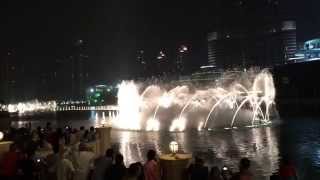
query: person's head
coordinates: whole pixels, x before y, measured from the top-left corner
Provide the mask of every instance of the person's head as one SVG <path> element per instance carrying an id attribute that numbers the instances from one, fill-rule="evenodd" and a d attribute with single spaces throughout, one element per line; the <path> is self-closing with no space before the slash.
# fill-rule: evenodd
<path id="1" fill-rule="evenodd" d="M 87 130 L 85 130 L 84 135 L 83 134 L 84 138 L 87 138 L 89 134 L 89 131 Z"/>
<path id="2" fill-rule="evenodd" d="M 117 165 L 122 164 L 123 164 L 123 156 L 119 153 L 118 153 L 115 158 L 115 164 L 119 164 Z"/>
<path id="3" fill-rule="evenodd" d="M 156 151 L 152 150 L 149 150 L 147 153 L 147 159 L 148 161 L 155 160 L 156 156 Z"/>
<path id="4" fill-rule="evenodd" d="M 113 149 L 110 148 L 106 150 L 106 152 L 105 156 L 108 157 L 113 158 L 114 153 Z"/>
<path id="5" fill-rule="evenodd" d="M 84 126 L 81 126 L 80 129 L 80 131 L 84 131 L 85 130 Z"/>
<path id="6" fill-rule="evenodd" d="M 92 125 L 90 128 L 90 132 L 94 132 L 95 130 L 95 129 Z"/>
<path id="7" fill-rule="evenodd" d="M 250 168 L 250 164 L 251 164 L 250 160 L 247 158 L 242 158 L 240 161 L 239 168 L 240 166 L 240 171 L 247 170 Z"/>

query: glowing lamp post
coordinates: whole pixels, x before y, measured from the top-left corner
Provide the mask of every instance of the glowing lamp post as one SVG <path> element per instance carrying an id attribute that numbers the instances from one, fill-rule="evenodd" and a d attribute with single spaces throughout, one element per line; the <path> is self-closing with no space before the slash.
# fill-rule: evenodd
<path id="1" fill-rule="evenodd" d="M 4 133 L 0 131 L 0 159 L 2 159 L 3 155 L 7 152 L 9 151 L 11 143 L 12 144 L 14 143 L 11 141 L 2 141 L 4 137 Z"/>
<path id="2" fill-rule="evenodd" d="M 174 157 L 178 151 L 178 143 L 176 141 L 172 141 L 171 143 L 170 141 L 169 147 L 171 152 Z"/>
<path id="3" fill-rule="evenodd" d="M 178 154 L 178 148 L 179 150 L 178 143 L 175 141 L 171 141 L 173 142 L 170 142 L 169 146 L 171 153 L 172 154 L 164 154 L 160 155 L 160 166 L 162 174 L 162 180 L 183 180 L 187 179 L 187 177 L 185 171 L 188 165 L 192 158 L 192 154 L 182 153 Z"/>
<path id="4" fill-rule="evenodd" d="M 4 137 L 4 133 L 0 131 L 0 141 L 2 141 Z"/>

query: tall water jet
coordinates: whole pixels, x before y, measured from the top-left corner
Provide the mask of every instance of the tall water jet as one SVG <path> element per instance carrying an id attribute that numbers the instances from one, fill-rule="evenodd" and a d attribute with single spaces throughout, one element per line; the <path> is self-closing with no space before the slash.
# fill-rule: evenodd
<path id="1" fill-rule="evenodd" d="M 137 87 L 134 83 L 134 82 L 130 81 L 128 82 L 124 81 L 119 85 L 118 98 L 119 114 L 115 120 L 113 121 L 113 125 L 118 128 L 132 130 L 140 130 L 141 128 L 141 123 L 139 111 L 140 102 L 140 98 Z"/>

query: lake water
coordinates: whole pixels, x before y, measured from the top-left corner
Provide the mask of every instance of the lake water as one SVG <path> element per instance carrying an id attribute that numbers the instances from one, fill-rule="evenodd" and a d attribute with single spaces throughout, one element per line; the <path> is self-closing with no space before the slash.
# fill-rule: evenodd
<path id="1" fill-rule="evenodd" d="M 207 165 L 210 166 L 216 165 L 221 167 L 226 165 L 236 172 L 238 164 L 240 158 L 247 157 L 252 160 L 252 168 L 257 179 L 265 179 L 278 170 L 280 158 L 285 156 L 291 158 L 297 169 L 300 178 L 309 180 L 316 179 L 320 179 L 320 119 L 314 118 L 295 118 L 290 119 L 284 119 L 281 123 L 277 123 L 267 127 L 251 128 L 247 128 L 232 130 L 224 130 L 204 131 L 200 132 L 196 131 L 188 131 L 181 133 L 171 133 L 166 131 L 154 132 L 143 132 L 112 130 L 112 145 L 124 155 L 126 165 L 138 161 L 144 161 L 146 153 L 149 149 L 154 149 L 159 153 L 168 153 L 169 149 L 168 144 L 173 140 L 178 142 L 181 150 L 182 151 L 198 155 L 205 159 Z M 68 124 L 74 127 L 79 127 L 83 125 L 87 127 L 95 123 L 91 120 L 60 120 L 50 120 L 56 126 L 63 127 Z M 10 122 L 15 126 L 21 126 L 23 123 L 31 121 L 34 127 L 45 124 L 49 120 L 25 121 L 15 121 Z"/>

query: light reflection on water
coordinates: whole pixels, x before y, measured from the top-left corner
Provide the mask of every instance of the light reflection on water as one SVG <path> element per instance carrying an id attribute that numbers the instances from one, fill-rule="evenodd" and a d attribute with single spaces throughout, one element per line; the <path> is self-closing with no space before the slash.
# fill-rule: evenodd
<path id="1" fill-rule="evenodd" d="M 168 145 L 173 139 L 179 143 L 180 150 L 200 156 L 206 160 L 206 164 L 210 166 L 216 165 L 221 166 L 226 165 L 235 170 L 241 157 L 247 157 L 253 160 L 253 169 L 256 169 L 258 174 L 267 176 L 278 170 L 278 162 L 279 156 L 278 143 L 274 133 L 271 129 L 271 127 L 262 127 L 264 128 L 259 128 L 228 131 L 208 132 L 189 131 L 184 133 L 152 132 L 114 131 L 112 133 L 112 140 L 124 155 L 126 164 L 138 161 L 144 161 L 146 153 L 149 149 L 154 149 L 159 153 L 168 153 L 169 149 Z"/>
<path id="2" fill-rule="evenodd" d="M 279 166 L 279 159 L 284 155 L 290 157 L 296 165 L 299 175 L 301 179 L 319 179 L 320 175 L 320 122 L 316 119 L 309 119 L 301 121 L 301 119 L 291 119 L 286 123 L 274 126 L 255 128 L 248 128 L 232 130 L 204 131 L 200 132 L 196 131 L 189 131 L 182 133 L 172 133 L 164 131 L 156 132 L 146 132 L 128 131 L 112 130 L 112 137 L 113 146 L 118 149 L 124 155 L 126 165 L 138 161 L 144 161 L 146 154 L 149 149 L 154 149 L 160 154 L 169 152 L 169 143 L 174 140 L 178 142 L 182 151 L 192 153 L 200 156 L 205 159 L 207 165 L 211 166 L 216 165 L 220 166 L 227 165 L 236 172 L 239 160 L 241 157 L 248 157 L 253 161 L 252 165 L 256 175 L 261 176 L 268 176 L 277 170 Z M 49 121 L 55 126 L 63 127 L 67 124 L 77 128 L 84 126 L 88 127 L 95 124 L 95 120 L 84 120 L 80 121 Z M 32 121 L 33 127 L 40 125 L 44 126 L 47 121 Z M 22 126 L 29 121 L 13 121 L 11 125 Z"/>

